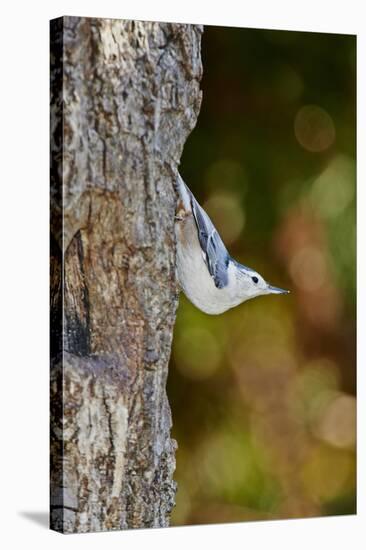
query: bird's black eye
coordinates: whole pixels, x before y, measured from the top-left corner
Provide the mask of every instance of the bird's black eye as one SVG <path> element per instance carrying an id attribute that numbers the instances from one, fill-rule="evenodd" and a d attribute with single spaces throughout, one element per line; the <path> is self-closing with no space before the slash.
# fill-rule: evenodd
<path id="1" fill-rule="evenodd" d="M 258 282 L 258 278 L 255 276 L 254 277 L 253 275 L 252 280 L 256 285 Z"/>

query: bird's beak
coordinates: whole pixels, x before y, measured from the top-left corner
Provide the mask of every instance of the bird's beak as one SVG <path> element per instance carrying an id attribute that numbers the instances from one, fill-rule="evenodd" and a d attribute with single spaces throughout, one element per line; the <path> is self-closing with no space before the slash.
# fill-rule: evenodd
<path id="1" fill-rule="evenodd" d="M 268 289 L 269 293 L 278 294 L 289 294 L 290 292 L 289 290 L 285 290 L 280 288 L 269 285 L 268 284 Z"/>

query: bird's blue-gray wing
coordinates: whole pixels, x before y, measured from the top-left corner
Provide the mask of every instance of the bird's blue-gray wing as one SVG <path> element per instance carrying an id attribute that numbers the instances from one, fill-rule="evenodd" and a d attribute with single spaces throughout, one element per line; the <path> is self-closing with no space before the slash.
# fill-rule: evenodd
<path id="1" fill-rule="evenodd" d="M 221 238 L 206 212 L 202 208 L 190 192 L 192 210 L 197 227 L 199 240 L 209 272 L 214 281 L 216 287 L 220 289 L 228 285 L 228 275 L 227 270 L 229 262 L 229 254 Z"/>

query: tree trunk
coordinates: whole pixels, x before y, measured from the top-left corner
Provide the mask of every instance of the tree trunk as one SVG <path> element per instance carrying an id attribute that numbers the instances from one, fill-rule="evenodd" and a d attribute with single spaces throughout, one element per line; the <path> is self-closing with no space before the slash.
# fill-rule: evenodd
<path id="1" fill-rule="evenodd" d="M 165 389 L 178 293 L 175 272 L 174 218 L 176 201 L 173 184 L 185 140 L 196 122 L 201 100 L 199 85 L 201 74 L 200 43 L 202 27 L 193 25 L 65 17 L 51 21 L 51 528 L 64 532 L 83 532 L 126 528 L 167 526 L 175 496 L 175 441 L 170 439 L 171 415 Z"/>

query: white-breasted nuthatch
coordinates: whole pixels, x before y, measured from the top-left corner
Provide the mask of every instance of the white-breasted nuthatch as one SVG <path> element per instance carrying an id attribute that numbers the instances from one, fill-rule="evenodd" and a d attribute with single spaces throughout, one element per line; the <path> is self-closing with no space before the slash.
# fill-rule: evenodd
<path id="1" fill-rule="evenodd" d="M 176 186 L 179 194 L 176 216 L 175 228 L 177 247 L 177 272 L 179 284 L 190 301 L 199 309 L 208 314 L 219 314 L 247 300 L 261 295 L 272 294 L 287 294 L 289 291 L 269 285 L 259 273 L 239 263 L 230 256 L 220 236 L 206 212 L 198 203 L 192 193 L 178 173 Z"/>

